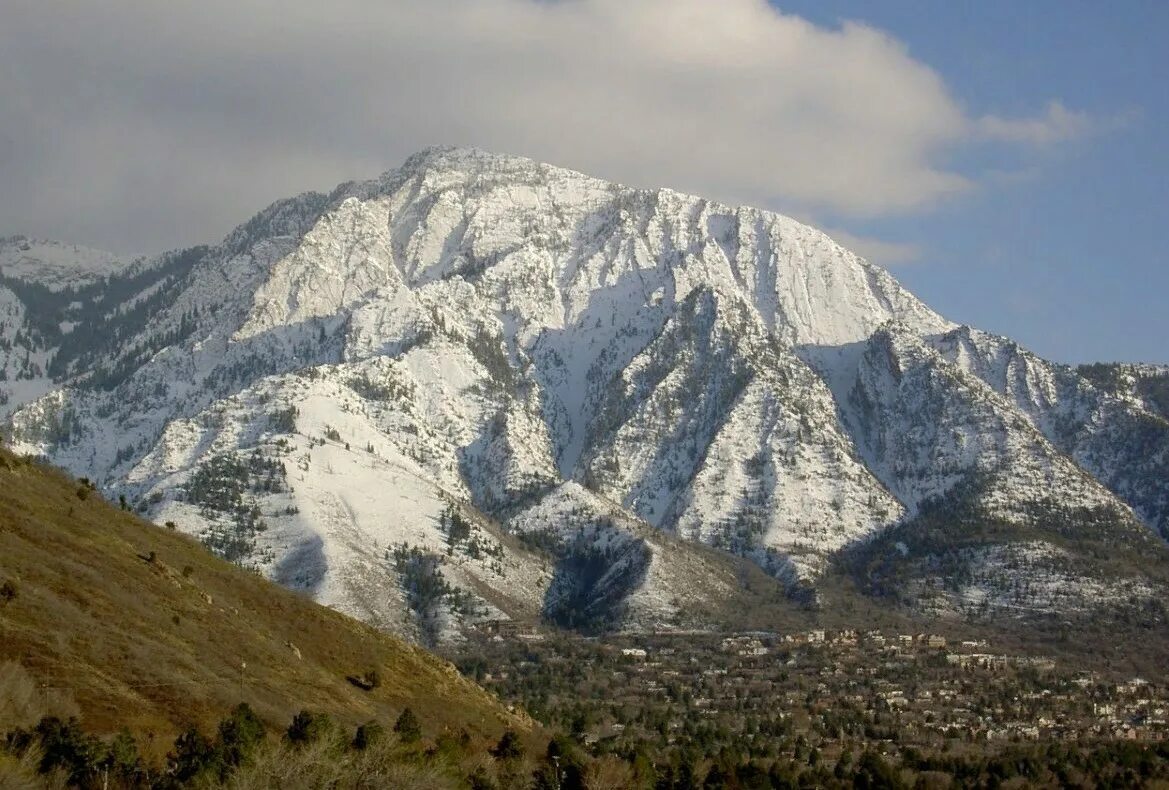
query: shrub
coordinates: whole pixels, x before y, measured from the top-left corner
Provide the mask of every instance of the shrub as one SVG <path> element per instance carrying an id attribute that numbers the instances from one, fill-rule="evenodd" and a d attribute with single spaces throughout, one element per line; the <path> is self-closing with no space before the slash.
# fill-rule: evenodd
<path id="1" fill-rule="evenodd" d="M 96 775 L 107 754 L 103 744 L 93 736 L 86 735 L 81 729 L 77 719 L 72 718 L 65 722 L 56 717 L 47 717 L 38 724 L 35 731 L 43 752 L 39 771 L 46 773 L 60 769 L 68 774 L 70 785 L 85 785 L 88 780 Z"/>
<path id="2" fill-rule="evenodd" d="M 594 761 L 586 768 L 586 784 L 589 790 L 616 790 L 620 788 L 629 788 L 638 786 L 633 769 L 629 763 L 617 757 L 609 755 L 600 758 Z M 727 784 L 726 787 L 743 787 L 738 784 Z M 705 786 L 710 787 L 709 778 Z"/>
<path id="3" fill-rule="evenodd" d="M 472 740 L 470 735 L 464 728 L 457 730 L 443 729 L 436 738 L 433 753 L 444 756 L 452 761 L 456 761 L 461 757 L 469 754 L 472 748 Z"/>
<path id="4" fill-rule="evenodd" d="M 522 758 L 524 754 L 523 746 L 518 735 L 514 730 L 508 729 L 503 735 L 495 746 L 491 751 L 492 755 L 497 759 L 502 760 L 513 760 Z"/>
<path id="5" fill-rule="evenodd" d="M 172 753 L 168 756 L 169 772 L 180 783 L 190 782 L 198 777 L 209 776 L 222 777 L 227 769 L 222 760 L 222 753 L 211 740 L 202 735 L 196 728 L 191 727 L 179 735 L 175 740 Z"/>
<path id="6" fill-rule="evenodd" d="M 371 747 L 376 745 L 383 740 L 385 735 L 383 727 L 375 721 L 371 721 L 361 725 L 357 728 L 353 742 L 353 748 L 359 751 L 363 751 Z"/>
<path id="7" fill-rule="evenodd" d="M 7 604 L 16 599 L 18 595 L 18 591 L 14 582 L 10 580 L 6 580 L 3 584 L 0 584 L 0 605 Z"/>
<path id="8" fill-rule="evenodd" d="M 245 763 L 263 740 L 265 735 L 264 724 L 246 703 L 240 703 L 227 718 L 220 723 L 218 730 L 220 747 L 225 765 L 237 767 Z"/>
<path id="9" fill-rule="evenodd" d="M 302 710 L 295 716 L 286 733 L 286 739 L 293 744 L 307 744 L 316 742 L 326 736 L 333 728 L 333 722 L 327 714 L 313 712 L 306 710 Z"/>
<path id="10" fill-rule="evenodd" d="M 420 740 L 422 734 L 421 725 L 418 719 L 411 709 L 407 707 L 402 712 L 395 723 L 393 729 L 399 736 L 402 742 L 407 743 L 414 743 Z"/>
<path id="11" fill-rule="evenodd" d="M 20 751 L 0 749 L 0 788 L 64 787 L 64 777 L 54 777 L 57 781 L 49 779 L 39 774 L 40 753 L 36 750 L 31 749 Z"/>
<path id="12" fill-rule="evenodd" d="M 498 785 L 487 773 L 481 765 L 466 779 L 471 790 L 498 790 Z"/>
<path id="13" fill-rule="evenodd" d="M 89 478 L 83 477 L 79 479 L 79 486 L 76 492 L 76 496 L 81 500 L 86 500 L 91 492 L 96 491 L 96 486 Z"/>
<path id="14" fill-rule="evenodd" d="M 127 786 L 139 786 L 142 782 L 144 770 L 135 739 L 128 730 L 122 729 L 109 744 L 106 756 L 101 765 L 103 772 L 109 776 L 120 780 Z"/>

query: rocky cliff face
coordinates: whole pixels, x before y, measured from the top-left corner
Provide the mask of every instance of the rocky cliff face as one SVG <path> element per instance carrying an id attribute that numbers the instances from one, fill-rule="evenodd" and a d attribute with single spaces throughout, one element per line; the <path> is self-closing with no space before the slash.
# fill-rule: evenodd
<path id="1" fill-rule="evenodd" d="M 543 615 L 579 626 L 695 626 L 737 595 L 732 555 L 751 559 L 792 589 L 813 590 L 821 575 L 845 566 L 875 590 L 932 583 L 944 548 L 921 525 L 944 523 L 967 574 L 986 589 L 976 608 L 958 593 L 928 603 L 975 617 L 1032 606 L 1039 613 L 1159 599 L 1169 524 L 1169 431 L 1155 369 L 1079 371 L 1043 361 L 1008 341 L 945 321 L 876 268 L 813 229 L 767 211 L 729 207 L 666 190 L 634 190 L 519 158 L 446 149 L 423 152 L 381 178 L 277 203 L 215 246 L 163 257 L 83 287 L 96 309 L 79 318 L 87 343 L 50 332 L 27 345 L 45 364 L 4 382 L 11 443 L 94 479 L 159 521 L 199 535 L 223 553 L 385 627 L 440 640 L 474 619 Z M 1082 559 L 1081 539 L 1154 558 L 1148 569 L 1117 560 L 1104 575 Z M 0 319 L 9 335 L 31 324 L 29 304 L 12 290 L 0 292 Z M 998 583 L 996 570 L 1019 556 L 1028 585 Z M 64 297 L 37 305 L 41 315 L 71 310 Z M 19 368 L 19 350 L 10 343 L 4 365 Z M 1059 595 L 1028 592 L 1057 583 Z"/>

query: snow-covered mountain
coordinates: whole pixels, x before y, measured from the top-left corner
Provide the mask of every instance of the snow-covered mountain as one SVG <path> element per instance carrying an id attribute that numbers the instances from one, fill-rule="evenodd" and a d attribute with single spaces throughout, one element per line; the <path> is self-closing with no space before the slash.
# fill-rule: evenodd
<path id="1" fill-rule="evenodd" d="M 146 260 L 70 291 L 0 289 L 0 337 L 25 340 L 3 346 L 9 442 L 91 478 L 158 521 L 200 536 L 222 553 L 387 628 L 439 640 L 475 620 L 543 616 L 577 626 L 703 627 L 744 601 L 738 557 L 749 558 L 792 590 L 814 595 L 819 578 L 846 569 L 876 594 L 935 589 L 941 567 L 950 569 L 938 595 L 903 595 L 921 608 L 972 617 L 1160 606 L 1169 569 L 1169 422 L 1166 417 L 1168 370 L 1151 367 L 1073 369 L 1044 361 L 1007 340 L 953 324 L 930 310 L 889 276 L 810 227 L 767 211 L 727 206 L 667 190 L 639 191 L 524 159 L 461 149 L 434 149 L 379 178 L 276 203 L 217 245 Z"/>
<path id="2" fill-rule="evenodd" d="M 100 282 L 130 266 L 113 254 L 78 246 L 17 236 L 0 238 L 0 352 L 0 380 L 11 382 L 22 381 L 20 385 L 13 383 L 0 392 L 0 416 L 8 411 L 7 406 L 14 394 L 20 399 L 29 399 L 43 393 L 52 378 L 45 375 L 49 358 L 46 351 L 54 346 L 49 337 L 71 333 L 76 326 L 81 305 L 70 302 L 73 309 L 61 310 L 59 305 L 67 290 L 71 292 Z M 45 300 L 54 304 L 47 309 L 41 309 Z"/>
<path id="3" fill-rule="evenodd" d="M 22 236 L 0 238 L 0 276 L 28 283 L 40 285 L 54 291 L 83 286 L 117 275 L 133 265 L 138 259 L 124 257 L 92 248 L 46 240 L 33 239 Z"/>

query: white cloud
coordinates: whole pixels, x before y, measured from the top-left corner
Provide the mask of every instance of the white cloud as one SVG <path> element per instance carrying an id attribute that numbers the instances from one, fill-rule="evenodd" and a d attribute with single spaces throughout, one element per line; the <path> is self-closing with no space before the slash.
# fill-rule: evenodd
<path id="1" fill-rule="evenodd" d="M 1034 117 L 1009 119 L 995 116 L 986 116 L 979 118 L 975 125 L 976 133 L 985 139 L 1016 143 L 1043 145 L 1061 142 L 1086 136 L 1094 132 L 1100 126 L 1088 113 L 1069 111 L 1061 102 L 1052 100 L 1042 114 Z"/>
<path id="2" fill-rule="evenodd" d="M 213 240 L 274 198 L 388 170 L 418 148 L 436 144 L 471 145 L 525 155 L 641 186 L 666 185 L 727 200 L 846 217 L 872 217 L 921 210 L 972 187 L 972 179 L 946 166 L 948 155 L 983 138 L 1018 143 L 1051 143 L 1081 133 L 1092 121 L 1055 103 L 1033 119 L 971 118 L 938 75 L 887 33 L 851 21 L 831 30 L 777 11 L 762 0 L 231 0 L 158 3 L 140 0 L 77 3 L 7 0 L 0 36 L 0 204 L 1 232 L 25 232 L 136 250 Z"/>
<path id="3" fill-rule="evenodd" d="M 832 239 L 845 248 L 870 261 L 886 268 L 894 268 L 919 262 L 924 254 L 921 246 L 915 243 L 891 241 L 869 236 L 858 235 L 842 229 L 826 228 L 824 230 Z"/>

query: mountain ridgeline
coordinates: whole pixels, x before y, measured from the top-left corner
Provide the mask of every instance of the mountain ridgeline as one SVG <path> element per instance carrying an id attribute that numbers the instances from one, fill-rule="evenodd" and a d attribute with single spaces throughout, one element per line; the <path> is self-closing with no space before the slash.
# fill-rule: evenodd
<path id="1" fill-rule="evenodd" d="M 945 320 L 876 267 L 809 227 L 764 210 L 731 207 L 667 190 L 637 190 L 519 158 L 457 148 L 423 151 L 379 178 L 280 201 L 214 245 L 91 272 L 78 252 L 76 285 L 38 281 L 37 246 L 8 240 L 0 258 L 0 410 L 6 443 L 84 476 L 151 519 L 198 537 L 222 555 L 367 622 L 433 644 L 486 621 L 546 619 L 580 629 L 737 627 L 761 597 L 824 608 L 842 583 L 898 611 L 973 622 L 1073 620 L 1109 612 L 1144 627 L 1164 624 L 1169 571 L 1169 368 L 1131 365 L 1064 366 L 1041 359 L 1009 340 Z"/>

